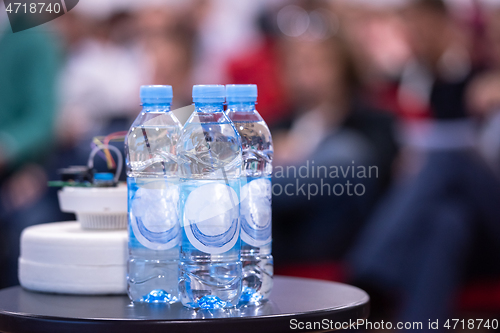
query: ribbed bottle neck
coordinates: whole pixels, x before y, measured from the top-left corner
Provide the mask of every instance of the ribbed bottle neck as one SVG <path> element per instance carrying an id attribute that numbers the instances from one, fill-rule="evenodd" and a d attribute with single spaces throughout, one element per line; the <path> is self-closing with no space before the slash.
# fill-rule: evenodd
<path id="1" fill-rule="evenodd" d="M 163 103 L 153 104 L 143 103 L 142 106 L 143 107 L 142 111 L 145 112 L 170 112 L 171 110 L 171 104 L 169 103 Z"/>
<path id="2" fill-rule="evenodd" d="M 255 102 L 229 102 L 228 104 L 227 111 L 230 112 L 238 112 L 236 111 L 245 112 L 251 112 L 255 110 Z"/>
<path id="3" fill-rule="evenodd" d="M 217 102 L 219 103 L 205 103 L 197 102 L 193 105 L 195 105 L 195 111 L 198 112 L 208 113 L 211 112 L 223 112 L 224 108 L 223 103 Z"/>

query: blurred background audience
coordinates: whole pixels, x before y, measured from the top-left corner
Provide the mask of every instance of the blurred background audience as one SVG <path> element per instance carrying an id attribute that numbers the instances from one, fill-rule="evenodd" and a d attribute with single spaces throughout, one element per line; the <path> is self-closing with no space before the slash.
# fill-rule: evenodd
<path id="1" fill-rule="evenodd" d="M 47 192 L 47 176 L 43 166 L 44 159 L 50 152 L 56 136 L 55 123 L 57 116 L 56 84 L 61 62 L 60 41 L 52 34 L 44 33 L 39 27 L 14 36 L 9 30 L 6 13 L 2 13 L 0 20 L 0 285 L 5 286 L 17 284 L 17 258 L 19 251 L 19 235 L 25 227 L 40 222 L 34 215 L 50 213 L 50 208 L 38 204 Z"/>
<path id="2" fill-rule="evenodd" d="M 277 273 L 339 280 L 362 286 L 372 295 L 374 316 L 389 320 L 442 320 L 481 310 L 481 314 L 500 312 L 500 271 L 497 266 L 500 247 L 500 2 L 493 0 L 279 0 L 97 1 L 85 0 L 67 14 L 47 24 L 12 35 L 4 11 L 0 13 L 0 288 L 16 284 L 20 233 L 25 226 L 74 218 L 59 211 L 56 188 L 46 188 L 46 181 L 58 179 L 57 169 L 73 165 L 86 165 L 93 137 L 127 129 L 139 110 L 138 87 L 143 84 L 170 84 L 174 91 L 174 109 L 190 104 L 192 84 L 255 83 L 259 88 L 258 109 L 273 131 L 275 154 L 275 186 L 294 185 L 293 196 L 275 190 L 273 201 L 274 254 Z M 335 178 L 329 174 L 332 167 L 376 166 L 376 177 L 363 177 L 350 172 Z M 347 183 L 364 185 L 363 195 L 328 195 L 321 189 Z M 310 173 L 313 165 L 328 167 L 327 176 L 313 175 L 301 177 L 285 171 L 307 166 Z M 296 190 L 303 183 L 306 191 L 315 186 L 323 193 L 309 196 Z M 487 295 L 480 300 L 481 288 L 469 289 L 478 281 L 486 281 Z M 105 161 L 98 161 L 97 168 L 106 169 Z M 278 167 L 285 172 L 277 176 Z"/>

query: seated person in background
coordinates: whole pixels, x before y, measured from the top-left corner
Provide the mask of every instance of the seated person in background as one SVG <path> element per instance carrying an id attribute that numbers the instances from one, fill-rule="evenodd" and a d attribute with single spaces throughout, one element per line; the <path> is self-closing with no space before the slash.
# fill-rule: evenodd
<path id="1" fill-rule="evenodd" d="M 351 55 L 341 36 L 333 33 L 321 38 L 309 38 L 307 33 L 295 38 L 283 38 L 280 45 L 284 77 L 291 103 L 294 107 L 293 118 L 273 129 L 275 157 L 273 183 L 273 252 L 277 263 L 332 260 L 341 258 L 360 228 L 388 178 L 390 166 L 396 150 L 392 134 L 392 122 L 390 118 L 371 109 L 356 98 L 357 81 Z M 346 174 L 331 172 L 336 169 L 350 170 Z M 308 2 L 304 2 L 304 9 L 313 10 Z M 367 170 L 366 175 L 358 173 L 361 167 Z M 358 193 L 354 195 L 353 188 L 357 184 Z M 318 166 L 326 167 L 323 171 L 318 172 Z M 371 177 L 367 174 L 370 167 L 372 171 Z M 305 193 L 299 189 L 303 183 Z M 319 191 L 314 195 L 316 187 Z"/>
<path id="2" fill-rule="evenodd" d="M 59 66 L 60 55 L 59 46 L 54 35 L 42 27 L 37 27 L 13 34 L 1 15 L 0 20 L 0 288 L 17 284 L 17 260 L 19 252 L 19 237 L 23 228 L 34 223 L 35 215 L 46 212 L 45 207 L 36 204 L 46 192 L 47 175 L 41 164 L 52 147 L 56 112 L 56 97 L 55 84 Z M 37 214 L 32 213 L 37 208 Z"/>
<path id="3" fill-rule="evenodd" d="M 485 43 L 490 53 L 486 60 L 488 69 L 476 78 L 472 83 L 468 93 L 470 107 L 474 114 L 480 119 L 479 148 L 481 153 L 495 173 L 500 177 L 500 6 L 498 6 L 487 13 Z"/>
<path id="4" fill-rule="evenodd" d="M 257 84 L 259 89 L 258 106 L 258 112 L 270 127 L 278 123 L 284 118 L 286 118 L 290 110 L 287 99 L 285 95 L 284 83 L 281 79 L 279 61 L 279 36 L 271 21 L 276 18 L 272 13 L 272 9 L 268 9 L 261 13 L 257 21 L 261 36 L 260 43 L 250 52 L 246 52 L 233 59 L 228 62 L 227 69 L 228 83 L 233 84 L 245 84 L 250 83 Z"/>
<path id="5" fill-rule="evenodd" d="M 444 322 L 453 316 L 454 297 L 469 273 L 482 274 L 499 269 L 490 262 L 497 262 L 500 251 L 500 213 L 498 206 L 500 199 L 500 184 L 475 148 L 475 138 L 474 121 L 467 116 L 466 92 L 471 76 L 464 52 L 467 45 L 443 2 L 439 0 L 417 0 L 410 4 L 404 14 L 412 37 L 417 63 L 426 68 L 427 73 L 419 71 L 413 73 L 415 80 L 405 82 L 414 88 L 420 76 L 420 93 L 431 112 L 432 118 L 416 126 L 406 143 L 412 151 L 412 158 L 418 153 L 421 158 L 409 160 L 400 171 L 402 176 L 390 189 L 388 195 L 377 208 L 348 258 L 354 273 L 353 280 L 374 295 L 395 296 L 394 302 L 397 306 L 396 321 L 435 321 Z M 375 309 L 381 308 L 374 298 Z"/>

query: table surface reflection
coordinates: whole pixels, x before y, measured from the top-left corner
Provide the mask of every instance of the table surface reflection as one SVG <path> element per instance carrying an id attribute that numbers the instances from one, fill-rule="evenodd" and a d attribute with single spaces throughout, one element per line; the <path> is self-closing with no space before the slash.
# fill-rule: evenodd
<path id="1" fill-rule="evenodd" d="M 171 305 L 157 304 L 132 304 L 127 296 L 85 296 L 50 294 L 27 291 L 18 286 L 0 290 L 0 332 L 53 332 L 104 332 L 108 333 L 119 332 L 175 332 L 180 331 L 184 333 L 195 332 L 290 332 L 292 318 L 298 322 L 319 321 L 328 320 L 331 327 L 333 322 L 347 322 L 367 318 L 369 310 L 369 297 L 363 290 L 345 284 L 309 279 L 275 276 L 274 286 L 270 301 L 258 306 L 249 306 L 227 310 L 193 310 L 185 308 L 179 303 Z"/>

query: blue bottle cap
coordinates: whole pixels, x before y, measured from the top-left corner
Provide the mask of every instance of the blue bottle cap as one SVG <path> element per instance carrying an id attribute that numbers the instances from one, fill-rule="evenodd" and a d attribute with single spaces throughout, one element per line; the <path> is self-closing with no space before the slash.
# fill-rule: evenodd
<path id="1" fill-rule="evenodd" d="M 257 85 L 253 84 L 235 84 L 231 85 L 226 85 L 226 99 L 228 103 L 233 102 L 256 102 L 258 93 L 257 92 Z"/>
<path id="2" fill-rule="evenodd" d="M 192 93 L 193 98 L 193 102 L 198 103 L 196 102 L 207 103 L 223 103 L 225 100 L 225 87 L 222 85 L 194 85 Z"/>
<path id="3" fill-rule="evenodd" d="M 96 173 L 94 176 L 94 180 L 105 181 L 112 181 L 114 177 L 113 173 Z"/>
<path id="4" fill-rule="evenodd" d="M 168 85 L 143 85 L 140 89 L 140 93 L 141 103 L 146 104 L 171 104 L 173 96 L 172 86 Z"/>

